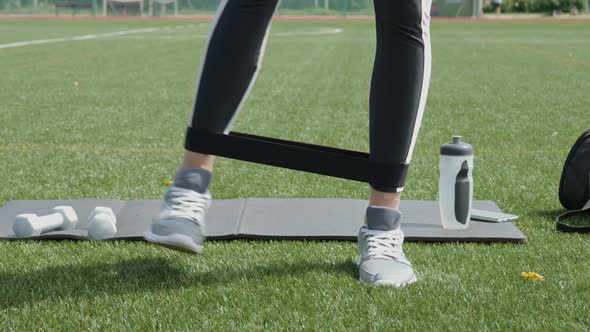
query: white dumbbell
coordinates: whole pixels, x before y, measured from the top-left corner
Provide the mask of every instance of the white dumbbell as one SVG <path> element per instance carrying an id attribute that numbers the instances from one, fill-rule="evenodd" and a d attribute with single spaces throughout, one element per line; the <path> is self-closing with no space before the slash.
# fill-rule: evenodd
<path id="1" fill-rule="evenodd" d="M 116 221 L 116 216 L 111 208 L 98 206 L 94 209 L 88 218 L 88 235 L 91 239 L 96 240 L 100 240 L 108 238 L 112 238 L 117 232 Z"/>
<path id="2" fill-rule="evenodd" d="M 52 213 L 44 216 L 38 216 L 35 214 L 23 214 L 16 216 L 13 228 L 14 232 L 17 237 L 26 237 L 37 236 L 50 231 L 73 229 L 77 224 L 78 218 L 73 208 L 69 206 L 57 206 L 52 209 Z"/>

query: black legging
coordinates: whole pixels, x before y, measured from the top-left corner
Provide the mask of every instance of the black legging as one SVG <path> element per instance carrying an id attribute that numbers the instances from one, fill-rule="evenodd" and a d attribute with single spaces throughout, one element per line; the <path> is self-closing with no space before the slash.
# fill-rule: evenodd
<path id="1" fill-rule="evenodd" d="M 421 122 L 429 83 L 431 62 L 429 32 L 429 22 L 430 0 L 374 0 L 376 27 L 377 45 L 370 92 L 370 159 L 380 162 L 406 165 L 399 175 L 400 183 L 404 182 Z M 213 24 L 202 63 L 190 127 L 200 130 L 217 133 L 227 133 L 256 78 L 262 59 L 271 19 L 279 0 L 222 0 Z M 391 188 L 371 182 L 372 188 L 387 192 L 400 192 L 404 187 Z"/>

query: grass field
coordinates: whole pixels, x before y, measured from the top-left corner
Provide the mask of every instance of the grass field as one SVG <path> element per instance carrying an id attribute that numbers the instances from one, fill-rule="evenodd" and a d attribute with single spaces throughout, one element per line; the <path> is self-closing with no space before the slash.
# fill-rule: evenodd
<path id="1" fill-rule="evenodd" d="M 0 330 L 195 330 L 456 330 L 590 330 L 590 236 L 555 232 L 554 218 L 561 210 L 557 196 L 559 177 L 565 156 L 578 135 L 589 126 L 590 73 L 590 23 L 433 22 L 433 71 L 428 104 L 404 198 L 431 200 L 437 199 L 438 147 L 456 133 L 475 146 L 475 199 L 495 200 L 503 210 L 522 216 L 516 224 L 530 239 L 527 244 L 439 244 L 407 243 L 404 249 L 416 268 L 419 283 L 403 289 L 375 289 L 357 282 L 355 242 L 236 241 L 207 243 L 203 256 L 189 256 L 142 243 L 112 242 L 0 242 Z M 0 44 L 152 28 L 135 33 L 83 40 L 0 48 L 0 205 L 15 199 L 115 198 L 120 199 L 158 199 L 164 191 L 163 179 L 171 178 L 180 160 L 195 81 L 209 23 L 185 21 L 32 21 L 3 19 L 0 23 Z M 374 45 L 372 22 L 275 22 L 259 80 L 234 128 L 246 132 L 363 151 L 368 150 L 368 90 Z M 258 197 L 341 197 L 365 199 L 368 189 L 363 184 L 223 159 L 220 159 L 211 192 L 215 198 Z M 544 282 L 524 282 L 520 278 L 521 271 L 534 271 L 546 277 Z"/>

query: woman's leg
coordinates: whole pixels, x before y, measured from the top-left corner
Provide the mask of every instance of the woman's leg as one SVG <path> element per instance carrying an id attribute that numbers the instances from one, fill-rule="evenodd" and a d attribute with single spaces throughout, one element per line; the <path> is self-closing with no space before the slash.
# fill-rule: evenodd
<path id="1" fill-rule="evenodd" d="M 255 81 L 262 62 L 266 42 L 272 16 L 279 0 L 222 0 L 211 29 L 201 65 L 190 122 L 190 127 L 204 131 L 217 133 L 228 132 Z M 215 159 L 213 155 L 206 155 L 186 150 L 181 168 L 202 168 L 212 172 Z"/>
<path id="2" fill-rule="evenodd" d="M 270 22 L 278 0 L 222 0 L 207 43 L 201 65 L 191 118 L 189 126 L 200 130 L 219 133 L 228 131 L 254 82 L 260 66 Z M 168 188 L 161 209 L 154 218 L 154 222 L 144 236 L 146 240 L 175 250 L 193 253 L 201 253 L 205 237 L 205 215 L 211 199 L 208 189 L 214 164 L 214 156 L 186 151 L 182 163 L 177 172 L 173 185 Z"/>
<path id="3" fill-rule="evenodd" d="M 399 164 L 404 166 L 397 176 L 400 184 L 404 182 L 422 119 L 430 77 L 430 61 L 429 22 L 430 0 L 374 0 L 376 19 L 377 46 L 370 95 L 370 139 L 371 159 L 378 162 Z M 388 187 L 375 183 L 371 183 L 372 190 L 365 221 L 359 232 L 359 279 L 371 285 L 387 285 L 399 287 L 407 285 L 416 281 L 415 273 L 402 248 L 404 237 L 401 227 L 402 213 L 398 210 L 403 187 Z"/>
<path id="4" fill-rule="evenodd" d="M 371 159 L 380 162 L 403 164 L 407 168 L 410 162 L 423 115 L 429 83 L 431 66 L 430 37 L 429 29 L 430 21 L 430 0 L 403 0 L 399 1 L 383 0 L 374 0 L 376 20 L 376 34 L 377 44 L 370 93 L 370 141 Z M 370 205 L 398 208 L 402 187 L 396 188 L 384 187 L 377 184 L 371 184 L 372 189 L 370 201 Z M 398 175 L 404 183 L 406 171 Z"/>

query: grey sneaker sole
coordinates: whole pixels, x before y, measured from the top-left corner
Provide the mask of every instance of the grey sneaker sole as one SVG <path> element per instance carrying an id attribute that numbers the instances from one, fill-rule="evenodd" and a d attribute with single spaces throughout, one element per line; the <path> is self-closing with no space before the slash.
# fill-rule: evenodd
<path id="1" fill-rule="evenodd" d="M 363 280 L 359 279 L 359 280 L 368 284 L 372 286 L 381 287 L 397 287 L 399 288 L 407 286 L 416 282 L 417 280 L 416 276 L 414 276 L 409 280 L 404 282 L 398 283 L 392 281 L 386 280 L 378 280 L 372 283 L 369 283 Z"/>
<path id="2" fill-rule="evenodd" d="M 411 279 L 397 283 L 390 280 L 377 280 L 373 282 L 368 281 L 363 279 L 359 276 L 358 280 L 364 283 L 372 286 L 381 287 L 395 287 L 399 288 L 407 286 L 416 282 L 417 278 L 415 274 L 414 274 Z M 361 268 L 360 267 L 360 259 L 356 261 L 357 269 Z"/>
<path id="3" fill-rule="evenodd" d="M 150 229 L 144 235 L 144 239 L 149 242 L 177 251 L 194 254 L 202 253 L 203 249 L 203 245 L 193 242 L 191 238 L 187 236 L 180 234 L 176 234 L 165 236 L 160 236 L 152 233 Z"/>

